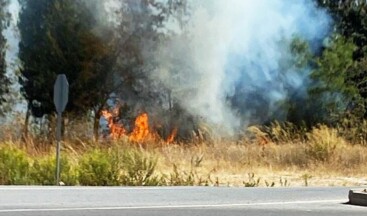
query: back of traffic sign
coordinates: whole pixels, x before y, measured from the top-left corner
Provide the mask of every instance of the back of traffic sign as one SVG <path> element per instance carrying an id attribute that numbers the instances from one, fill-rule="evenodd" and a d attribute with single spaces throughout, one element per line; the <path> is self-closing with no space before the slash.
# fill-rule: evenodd
<path id="1" fill-rule="evenodd" d="M 59 76 L 58 74 L 56 81 L 54 85 L 54 102 L 56 109 L 56 110 L 58 113 L 62 113 L 64 111 L 68 101 L 69 87 L 69 85 L 65 74 L 60 74 Z"/>
<path id="2" fill-rule="evenodd" d="M 60 150 L 61 135 L 62 117 L 62 113 L 65 109 L 68 101 L 69 85 L 66 77 L 64 74 L 60 74 L 59 76 L 58 74 L 56 81 L 54 85 L 54 103 L 58 114 L 57 116 L 56 137 L 57 141 L 56 158 L 56 185 L 61 185 L 60 178 Z"/>

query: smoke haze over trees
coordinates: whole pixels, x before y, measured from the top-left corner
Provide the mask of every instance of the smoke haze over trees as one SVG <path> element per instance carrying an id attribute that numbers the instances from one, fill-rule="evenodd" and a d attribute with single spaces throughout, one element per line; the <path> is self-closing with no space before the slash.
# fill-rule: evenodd
<path id="1" fill-rule="evenodd" d="M 8 27 L 9 23 L 10 14 L 8 13 L 7 8 L 9 1 L 7 0 L 0 0 L 0 115 L 4 115 L 4 105 L 6 102 L 6 97 L 9 92 L 9 88 L 10 82 L 9 78 L 6 75 L 6 68 L 7 70 L 5 59 L 6 61 L 6 44 L 7 42 L 3 34 L 4 30 Z"/>
<path id="2" fill-rule="evenodd" d="M 346 118 L 362 121 L 366 116 L 367 96 L 367 1 L 349 0 L 339 1 L 317 0 L 207 0 L 201 1 L 183 0 L 20 0 L 20 11 L 18 23 L 19 36 L 19 86 L 28 106 L 28 117 L 50 119 L 55 113 L 52 97 L 54 80 L 58 74 L 66 74 L 70 84 L 70 99 L 66 111 L 69 116 L 92 117 L 94 124 L 94 135 L 98 136 L 101 114 L 102 110 L 119 104 L 119 115 L 112 120 L 125 126 L 129 131 L 136 116 L 143 112 L 149 113 L 151 123 L 162 134 L 177 126 L 181 137 L 187 137 L 201 125 L 206 125 L 220 135 L 234 135 L 250 124 L 267 124 L 273 121 L 290 121 L 297 125 L 305 124 L 310 127 L 318 123 L 339 124 Z M 5 57 L 6 41 L 0 36 L 0 107 L 7 92 L 8 80 L 5 75 Z M 6 26 L 7 9 L 5 0 L 0 0 L 1 32 Z"/>

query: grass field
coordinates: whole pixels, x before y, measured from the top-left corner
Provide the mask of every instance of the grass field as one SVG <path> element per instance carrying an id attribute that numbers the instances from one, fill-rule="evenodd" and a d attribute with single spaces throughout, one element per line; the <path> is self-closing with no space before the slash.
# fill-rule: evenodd
<path id="1" fill-rule="evenodd" d="M 93 141 L 69 140 L 64 142 L 62 150 L 62 172 L 61 179 L 68 185 L 192 185 L 256 187 L 332 186 L 356 186 L 367 185 L 367 146 L 362 143 L 353 144 L 342 137 L 336 129 L 320 126 L 302 135 L 300 131 L 281 129 L 279 125 L 267 131 L 254 127 L 248 129 L 252 133 L 237 139 L 194 140 L 190 143 L 180 143 L 150 142 L 132 143 L 127 140 L 91 142 Z M 47 185 L 54 184 L 55 144 L 40 144 L 35 140 L 31 139 L 24 141 L 1 141 L 0 146 L 0 184 L 28 184 Z"/>

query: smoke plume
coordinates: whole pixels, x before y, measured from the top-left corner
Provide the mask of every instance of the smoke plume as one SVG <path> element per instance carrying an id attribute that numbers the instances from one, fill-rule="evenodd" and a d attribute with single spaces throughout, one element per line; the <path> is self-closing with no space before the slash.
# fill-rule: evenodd
<path id="1" fill-rule="evenodd" d="M 204 1 L 190 1 L 189 18 L 182 28 L 177 27 L 180 23 L 170 23 L 172 29 L 177 29 L 173 37 L 163 44 L 156 55 L 159 66 L 151 75 L 153 80 L 157 80 L 172 92 L 172 97 L 180 106 L 193 115 L 203 118 L 206 122 L 219 128 L 221 132 L 231 133 L 252 121 L 265 121 L 275 115 L 285 115 L 279 112 L 281 102 L 292 96 L 295 92 L 299 95 L 306 94 L 306 90 L 309 68 L 300 68 L 294 67 L 294 57 L 290 51 L 290 46 L 294 38 L 299 38 L 309 44 L 312 49 L 316 49 L 329 30 L 330 20 L 327 14 L 316 6 L 312 0 L 206 0 Z"/>

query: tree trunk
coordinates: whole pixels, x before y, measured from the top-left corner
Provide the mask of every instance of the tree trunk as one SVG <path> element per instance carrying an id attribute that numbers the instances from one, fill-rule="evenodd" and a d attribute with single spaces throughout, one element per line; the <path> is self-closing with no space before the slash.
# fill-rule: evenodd
<path id="1" fill-rule="evenodd" d="M 48 137 L 46 138 L 52 143 L 54 141 L 55 137 L 56 126 L 55 121 L 55 116 L 52 114 L 50 114 L 45 117 L 47 120 L 46 119 L 47 124 L 45 129 L 42 128 L 44 127 L 40 127 L 41 129 L 41 134 L 43 133 L 47 133 L 42 136 Z"/>
<path id="2" fill-rule="evenodd" d="M 93 130 L 95 142 L 98 142 L 99 138 L 99 128 L 100 126 L 99 121 L 101 116 L 100 114 L 101 110 L 99 107 L 99 110 L 98 108 L 96 112 L 95 110 L 94 121 Z"/>
<path id="3" fill-rule="evenodd" d="M 25 119 L 23 130 L 23 134 L 22 138 L 24 143 L 25 143 L 25 144 L 27 148 L 28 134 L 28 128 L 30 116 L 30 107 L 28 104 L 27 109 Z"/>

